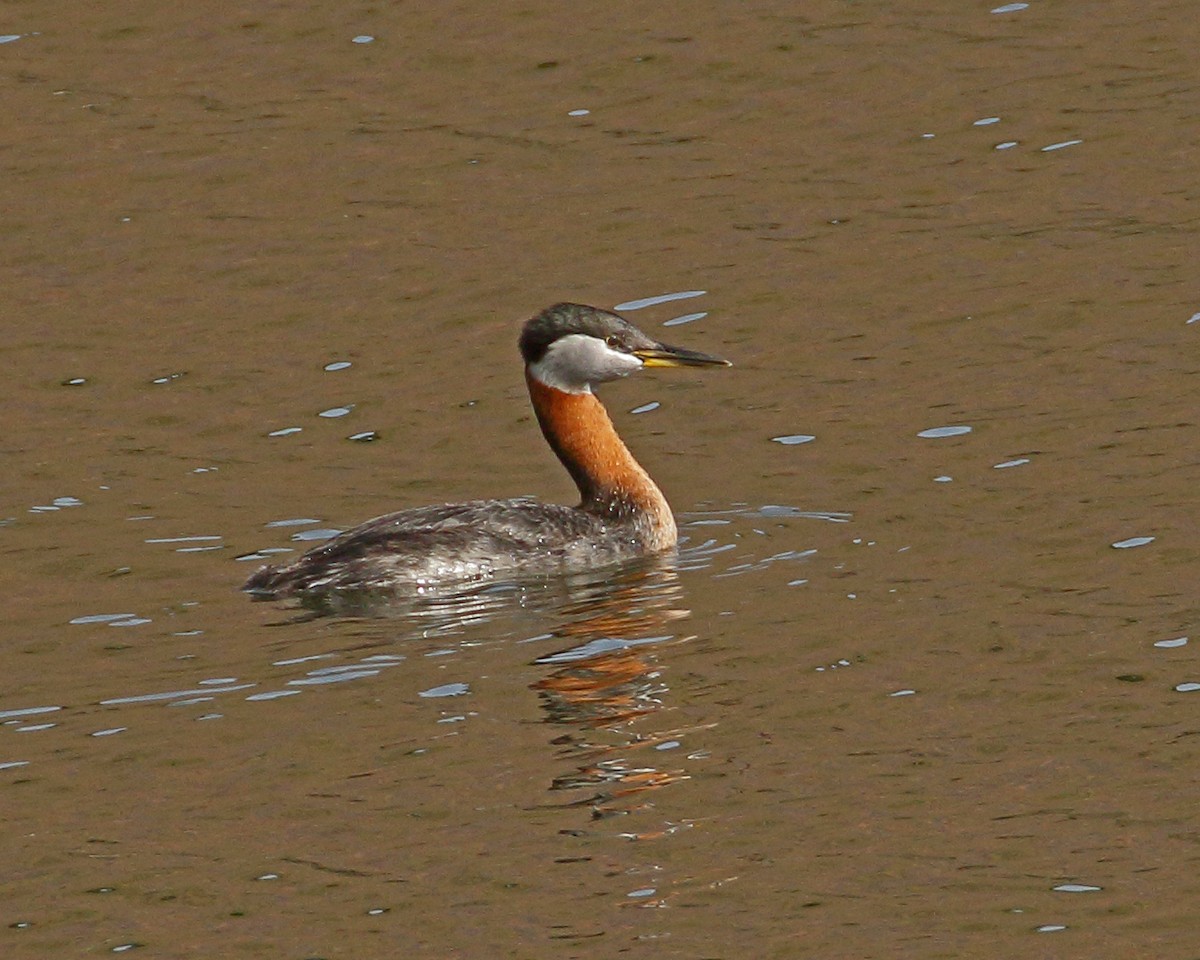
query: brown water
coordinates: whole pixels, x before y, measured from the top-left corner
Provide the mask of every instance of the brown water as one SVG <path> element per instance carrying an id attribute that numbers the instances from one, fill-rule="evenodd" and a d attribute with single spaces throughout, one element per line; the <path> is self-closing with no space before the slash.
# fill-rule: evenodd
<path id="1" fill-rule="evenodd" d="M 989 4 L 531 5 L 78 5 L 44 0 L 10 7 L 0 43 L 4 413 L 0 532 L 7 614 L 0 632 L 0 955 L 19 959 L 137 952 L 164 957 L 1197 957 L 1198 928 L 1197 399 L 1197 21 L 1190 3 Z M 733 371 L 649 373 L 604 391 L 622 431 L 673 500 L 687 539 L 678 570 L 631 571 L 622 581 L 505 588 L 385 617 L 307 619 L 236 593 L 258 550 L 304 547 L 290 536 L 440 499 L 573 492 L 531 423 L 513 340 L 521 318 L 560 298 L 602 305 L 695 291 L 627 314 L 665 339 L 732 357 Z"/>

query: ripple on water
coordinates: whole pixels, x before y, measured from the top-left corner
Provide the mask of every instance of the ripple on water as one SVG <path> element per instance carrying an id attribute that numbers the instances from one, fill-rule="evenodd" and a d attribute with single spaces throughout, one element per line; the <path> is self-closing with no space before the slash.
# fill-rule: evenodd
<path id="1" fill-rule="evenodd" d="M 644 637 L 602 637 L 593 639 L 574 647 L 537 658 L 534 662 L 538 664 L 561 664 L 589 660 L 596 657 L 641 646 L 663 643 L 674 639 L 674 635 L 663 635 Z"/>
<path id="2" fill-rule="evenodd" d="M 29 512 L 34 513 L 41 513 L 56 512 L 60 510 L 83 505 L 83 501 L 77 498 L 68 496 L 55 497 L 49 504 L 41 504 L 33 505 L 29 508 Z"/>
<path id="3" fill-rule="evenodd" d="M 797 445 L 809 443 L 815 441 L 816 437 L 812 435 L 796 434 L 794 435 L 784 435 L 771 438 L 772 442 L 779 443 L 783 445 Z"/>
<path id="4" fill-rule="evenodd" d="M 315 541 L 326 540 L 338 535 L 344 531 L 334 528 L 317 528 L 311 530 L 301 531 L 293 534 L 291 539 L 295 541 Z"/>
<path id="5" fill-rule="evenodd" d="M 75 618 L 68 623 L 75 625 L 84 624 L 104 623 L 111 627 L 124 627 L 137 626 L 152 622 L 152 618 L 142 617 L 136 614 L 100 614 Z"/>
<path id="6" fill-rule="evenodd" d="M 40 707 L 20 708 L 16 709 L 0 711 L 0 720 L 39 715 L 59 711 L 63 709 L 61 706 L 42 706 Z"/>
<path id="7" fill-rule="evenodd" d="M 262 548 L 251 553 L 239 555 L 234 558 L 235 562 L 260 561 L 268 560 L 279 554 L 294 552 L 292 548 L 282 547 L 273 547 L 269 548 Z"/>
<path id="8" fill-rule="evenodd" d="M 354 667 L 342 667 L 335 672 L 333 667 L 330 672 L 321 673 L 315 671 L 308 676 L 287 681 L 289 686 L 308 686 L 325 685 L 376 676 L 383 671 L 379 669 L 365 669 Z"/>
<path id="9" fill-rule="evenodd" d="M 971 433 L 973 428 L 967 425 L 949 425 L 930 428 L 921 431 L 916 435 L 921 438 L 942 438 L 965 435 Z"/>
<path id="10" fill-rule="evenodd" d="M 332 659 L 334 654 L 326 653 L 279 660 L 271 662 L 273 666 L 296 665 L 301 663 L 325 659 Z"/>
<path id="11" fill-rule="evenodd" d="M 791 506 L 770 504 L 761 507 L 739 506 L 728 509 L 681 514 L 679 519 L 681 531 L 693 533 L 682 538 L 677 569 L 682 573 L 714 568 L 716 557 L 745 546 L 744 533 L 762 534 L 761 530 L 753 528 L 749 531 L 738 532 L 738 528 L 759 518 L 778 519 L 810 519 L 836 523 L 847 523 L 853 518 L 851 513 L 832 511 L 810 511 Z M 805 562 L 817 554 L 814 548 L 776 552 L 768 556 L 743 559 L 712 575 L 723 578 L 762 571 L 779 563 Z M 728 534 L 720 539 L 709 537 L 701 539 L 697 536 L 702 528 L 719 527 Z M 807 578 L 798 578 L 793 575 L 787 585 L 797 586 L 808 582 Z"/>
<path id="12" fill-rule="evenodd" d="M 203 696 L 252 688 L 258 684 L 252 683 L 244 683 L 222 688 L 197 688 L 160 692 L 107 699 L 99 701 L 100 705 L 108 706 L 115 705 L 145 703 L 174 700 L 191 697 Z"/>
<path id="13" fill-rule="evenodd" d="M 223 538 L 219 535 L 194 535 L 190 536 L 171 537 L 153 538 L 148 538 L 143 541 L 148 544 L 163 544 L 186 543 L 209 541 L 218 541 Z"/>
<path id="14" fill-rule="evenodd" d="M 249 702 L 256 702 L 273 700 L 300 694 L 303 691 L 297 690 L 273 690 L 249 695 L 244 699 Z"/>
<path id="15" fill-rule="evenodd" d="M 198 553 L 225 549 L 225 545 L 221 542 L 224 538 L 219 535 L 197 535 L 193 536 L 149 538 L 145 539 L 145 543 L 154 545 L 167 544 L 185 544 L 175 548 L 175 552 L 186 553 Z"/>
<path id="16" fill-rule="evenodd" d="M 853 516 L 850 512 L 828 511 L 809 511 L 789 506 L 768 504 L 763 506 L 756 511 L 757 515 L 768 518 L 781 517 L 792 517 L 821 520 L 829 522 L 840 523 L 849 522 Z"/>
<path id="17" fill-rule="evenodd" d="M 1072 139 L 1065 141 L 1058 142 L 1040 148 L 1042 152 L 1051 152 L 1082 143 L 1083 139 Z"/>
<path id="18" fill-rule="evenodd" d="M 103 614 L 95 614 L 76 617 L 68 622 L 73 625 L 99 623 L 124 620 L 136 617 L 136 614 L 130 613 L 118 613 L 116 614 L 107 613 Z"/>
<path id="19" fill-rule="evenodd" d="M 679 300 L 699 297 L 705 295 L 708 291 L 700 290 L 691 290 L 643 298 L 624 302 L 616 305 L 613 309 L 617 311 L 632 311 Z"/>
<path id="20" fill-rule="evenodd" d="M 683 315 L 664 321 L 662 325 L 665 327 L 669 327 L 687 324 L 704 318 L 708 316 L 708 312 L 697 312 Z"/>
<path id="21" fill-rule="evenodd" d="M 417 692 L 419 697 L 426 698 L 437 698 L 452 697 L 464 695 L 469 692 L 469 684 L 461 682 L 453 682 L 430 688 L 426 690 Z"/>
<path id="22" fill-rule="evenodd" d="M 1126 549 L 1138 547 L 1149 544 L 1156 539 L 1154 536 L 1138 536 L 1118 541 L 1111 544 L 1112 547 L 1118 549 Z"/>

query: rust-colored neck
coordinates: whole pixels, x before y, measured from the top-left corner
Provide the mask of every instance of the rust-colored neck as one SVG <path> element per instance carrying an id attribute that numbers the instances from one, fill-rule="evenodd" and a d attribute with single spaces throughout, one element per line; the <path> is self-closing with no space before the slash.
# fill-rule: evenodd
<path id="1" fill-rule="evenodd" d="M 582 498 L 581 509 L 618 519 L 630 519 L 642 528 L 650 549 L 661 549 L 675 545 L 677 537 L 676 525 L 669 506 L 661 491 L 633 456 L 618 435 L 604 407 L 595 395 L 567 393 L 544 384 L 526 372 L 526 377 L 531 400 L 544 436 L 577 485 Z"/>

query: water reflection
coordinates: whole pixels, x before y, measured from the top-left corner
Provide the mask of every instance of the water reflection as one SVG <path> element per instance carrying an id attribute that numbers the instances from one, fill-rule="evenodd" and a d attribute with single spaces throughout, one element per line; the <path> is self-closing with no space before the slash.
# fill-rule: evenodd
<path id="1" fill-rule="evenodd" d="M 271 659 L 270 663 L 218 661 L 215 672 L 195 678 L 172 671 L 151 685 L 144 676 L 134 689 L 98 691 L 92 703 L 111 709 L 155 703 L 178 707 L 242 700 L 250 702 L 274 701 L 353 682 L 375 682 L 388 673 L 409 673 L 412 641 L 436 641 L 438 649 L 423 653 L 427 657 L 457 654 L 485 645 L 537 645 L 539 653 L 555 640 L 562 644 L 556 651 L 531 661 L 544 672 L 535 688 L 547 722 L 575 727 L 593 739 L 606 729 L 604 748 L 581 735 L 560 743 L 586 762 L 585 750 L 672 751 L 681 745 L 672 734 L 631 733 L 627 725 L 642 720 L 663 707 L 662 661 L 668 649 L 687 641 L 677 633 L 678 621 L 687 616 L 679 576 L 693 576 L 693 584 L 772 571 L 779 586 L 803 585 L 821 560 L 816 548 L 789 536 L 790 550 L 775 536 L 796 519 L 842 524 L 852 519 L 848 513 L 808 511 L 789 505 L 710 504 L 704 509 L 679 515 L 682 544 L 678 556 L 645 560 L 569 576 L 548 576 L 398 592 L 344 592 L 273 603 L 269 625 L 287 635 L 276 639 L 301 645 L 305 655 Z M 90 642 L 111 643 L 95 631 L 125 627 L 175 638 L 213 636 L 209 627 L 172 631 L 164 619 L 114 604 L 109 610 L 82 610 L 68 622 Z M 16 702 L 0 718 L 18 724 L 25 711 L 59 710 L 61 706 Z M 203 604 L 181 600 L 177 606 L 193 618 L 204 617 Z M 287 629 L 327 618 L 321 633 Z M 177 661 L 193 660 L 199 650 L 181 646 Z M 316 522 L 305 518 L 276 521 L 289 526 Z"/>
<path id="2" fill-rule="evenodd" d="M 659 557 L 585 574 L 494 582 L 465 587 L 428 587 L 413 591 L 340 592 L 299 598 L 285 608 L 297 614 L 291 621 L 330 616 L 403 619 L 410 637 L 429 639 L 485 629 L 494 634 L 521 636 L 512 629 L 536 625 L 537 632 L 525 639 L 542 645 L 557 640 L 557 648 L 533 660 L 547 672 L 529 686 L 539 698 L 544 722 L 563 731 L 552 738 L 556 762 L 567 768 L 549 774 L 549 791 L 570 796 L 551 806 L 588 807 L 594 820 L 627 813 L 644 806 L 645 794 L 688 777 L 680 761 L 664 767 L 655 758 L 667 755 L 683 759 L 685 738 L 697 729 L 649 729 L 649 719 L 665 707 L 669 691 L 663 662 L 667 652 L 693 639 L 676 631 L 691 612 L 684 607 L 676 557 Z M 469 685 L 459 682 L 420 692 L 426 698 L 466 693 Z M 633 836 L 662 835 L 662 828 Z"/>
<path id="3" fill-rule="evenodd" d="M 663 653 L 693 638 L 672 633 L 672 626 L 688 617 L 689 611 L 681 607 L 682 593 L 674 565 L 663 564 L 628 572 L 605 593 L 592 596 L 562 610 L 564 622 L 552 634 L 571 643 L 534 661 L 552 668 L 547 675 L 530 686 L 539 695 L 545 723 L 567 728 L 550 742 L 559 748 L 557 758 L 569 768 L 553 777 L 550 790 L 575 794 L 559 805 L 589 807 L 594 820 L 624 814 L 645 806 L 645 794 L 688 777 L 678 763 L 664 769 L 654 758 L 655 752 L 677 751 L 690 730 L 638 730 L 643 721 L 664 708 L 670 688 L 664 679 Z M 650 834 L 627 834 L 640 839 Z"/>
<path id="4" fill-rule="evenodd" d="M 650 558 L 596 570 L 562 575 L 536 575 L 467 583 L 432 584 L 410 587 L 312 592 L 284 601 L 280 608 L 297 614 L 293 621 L 321 617 L 405 619 L 419 628 L 419 636 L 428 637 L 458 632 L 464 628 L 484 624 L 504 614 L 578 610 L 622 593 L 630 581 L 674 574 L 675 558 Z M 252 596 L 255 602 L 281 603 L 276 598 Z"/>

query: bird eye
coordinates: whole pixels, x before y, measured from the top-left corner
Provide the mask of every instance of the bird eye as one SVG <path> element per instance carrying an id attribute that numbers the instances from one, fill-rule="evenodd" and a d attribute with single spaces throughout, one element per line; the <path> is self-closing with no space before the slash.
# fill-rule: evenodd
<path id="1" fill-rule="evenodd" d="M 614 349 L 618 349 L 620 346 L 620 338 L 615 335 L 611 335 L 606 338 L 605 342 L 608 347 Z"/>

